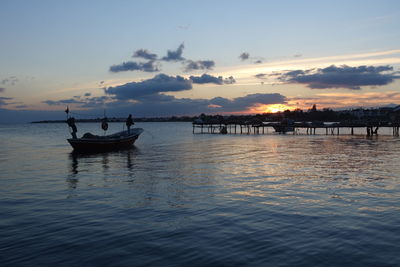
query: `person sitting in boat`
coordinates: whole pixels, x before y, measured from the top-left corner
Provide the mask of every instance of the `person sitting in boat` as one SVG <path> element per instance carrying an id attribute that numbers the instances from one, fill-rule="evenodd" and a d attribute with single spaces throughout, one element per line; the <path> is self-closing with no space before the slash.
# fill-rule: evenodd
<path id="1" fill-rule="evenodd" d="M 134 125 L 133 119 L 131 114 L 130 113 L 126 121 L 126 124 L 127 128 L 129 134 L 130 132 L 130 128 L 133 124 Z"/>
<path id="2" fill-rule="evenodd" d="M 71 117 L 67 119 L 67 123 L 69 127 L 70 127 L 72 131 L 71 132 L 72 137 L 75 139 L 77 139 L 77 134 L 76 136 L 77 128 L 75 124 L 75 120 L 74 117 Z"/>

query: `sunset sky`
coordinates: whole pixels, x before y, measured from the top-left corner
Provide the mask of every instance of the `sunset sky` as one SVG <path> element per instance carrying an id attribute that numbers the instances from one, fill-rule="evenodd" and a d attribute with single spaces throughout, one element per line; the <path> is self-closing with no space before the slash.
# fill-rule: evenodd
<path id="1" fill-rule="evenodd" d="M 298 108 L 306 109 L 317 103 L 318 108 L 363 108 L 400 104 L 400 1 L 161 1 L 38 1 L 0 0 L 0 122 L 20 122 L 49 119 L 64 119 L 66 105 L 81 118 L 102 115 L 105 108 L 109 117 L 131 114 L 136 117 L 183 115 L 245 113 L 258 113 Z"/>

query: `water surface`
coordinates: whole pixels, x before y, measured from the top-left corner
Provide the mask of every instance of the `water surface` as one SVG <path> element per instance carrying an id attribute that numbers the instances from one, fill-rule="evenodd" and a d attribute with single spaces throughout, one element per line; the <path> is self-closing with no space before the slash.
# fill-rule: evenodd
<path id="1" fill-rule="evenodd" d="M 0 261 L 4 266 L 85 265 L 142 266 L 146 265 L 167 266 L 198 265 L 297 266 L 396 266 L 400 261 L 400 165 L 400 139 L 389 136 L 367 138 L 362 135 L 353 136 L 259 135 L 192 135 L 191 123 L 136 123 L 145 130 L 131 150 L 82 155 L 73 153 L 66 140 L 68 133 L 66 124 L 0 125 Z M 99 124 L 78 124 L 79 136 L 88 131 L 101 134 Z M 123 125 L 110 123 L 110 132 L 121 130 Z"/>

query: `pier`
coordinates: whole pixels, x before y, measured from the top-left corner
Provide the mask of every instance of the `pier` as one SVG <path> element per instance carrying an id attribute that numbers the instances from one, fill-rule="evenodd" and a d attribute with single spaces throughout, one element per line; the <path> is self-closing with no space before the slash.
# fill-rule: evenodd
<path id="1" fill-rule="evenodd" d="M 400 123 L 388 122 L 336 122 L 332 123 L 326 122 L 296 122 L 292 123 L 280 122 L 203 122 L 196 121 L 192 123 L 193 127 L 193 134 L 254 134 L 254 135 L 275 133 L 282 134 L 291 134 L 296 135 L 301 134 L 312 135 L 316 135 L 319 129 L 318 133 L 327 135 L 339 135 L 346 130 L 347 134 L 354 135 L 355 133 L 355 129 L 365 129 L 366 136 L 371 136 L 378 135 L 379 129 L 388 128 L 393 136 L 399 136 L 400 132 Z"/>

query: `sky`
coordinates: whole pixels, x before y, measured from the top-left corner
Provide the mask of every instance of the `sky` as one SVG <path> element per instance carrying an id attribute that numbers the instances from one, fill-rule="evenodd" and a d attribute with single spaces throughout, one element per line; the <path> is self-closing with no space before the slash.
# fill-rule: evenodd
<path id="1" fill-rule="evenodd" d="M 310 108 L 314 103 L 319 108 L 345 109 L 362 107 L 366 108 L 400 104 L 400 2 L 387 0 L 375 1 L 307 1 L 206 1 L 100 1 L 45 1 L 0 0 L 0 123 L 27 122 L 37 120 L 64 119 L 67 105 L 76 118 L 101 117 L 105 110 L 108 117 L 124 117 L 131 113 L 134 117 L 156 117 L 208 114 L 248 114 Z"/>

